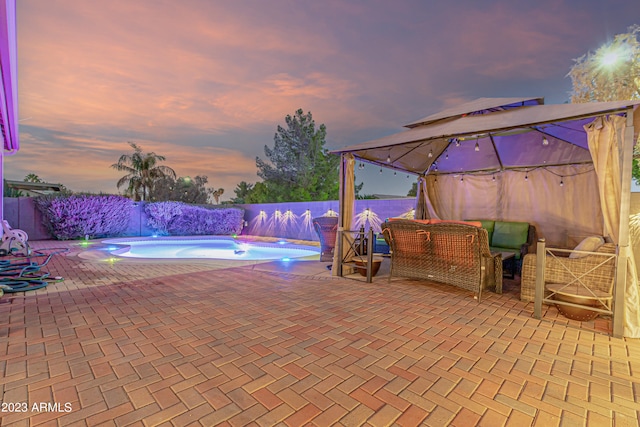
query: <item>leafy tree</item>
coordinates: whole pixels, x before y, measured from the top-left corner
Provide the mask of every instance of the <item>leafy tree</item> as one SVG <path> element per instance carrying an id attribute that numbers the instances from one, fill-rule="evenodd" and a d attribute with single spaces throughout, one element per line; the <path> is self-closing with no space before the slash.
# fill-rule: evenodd
<path id="1" fill-rule="evenodd" d="M 250 183 L 244 182 L 246 181 L 241 181 L 234 190 L 236 197 L 231 199 L 232 203 L 241 204 L 247 203 L 246 199 L 250 194 L 253 191 L 254 185 Z"/>
<path id="2" fill-rule="evenodd" d="M 596 101 L 607 101 L 640 99 L 640 41 L 638 37 L 640 33 L 640 25 L 635 25 L 628 28 L 628 32 L 616 35 L 612 42 L 599 48 L 593 53 L 589 52 L 575 60 L 575 63 L 568 74 L 572 81 L 571 102 L 580 103 Z M 638 160 L 634 158 L 633 163 L 632 176 L 636 183 L 640 185 L 640 167 Z M 636 143 L 634 157 L 639 157 L 640 153 L 640 139 Z"/>
<path id="3" fill-rule="evenodd" d="M 256 203 L 266 203 L 270 201 L 269 191 L 269 184 L 264 182 L 257 182 L 249 193 L 245 198 L 245 203 L 249 204 Z"/>
<path id="4" fill-rule="evenodd" d="M 215 204 L 219 204 L 219 200 L 220 196 L 224 193 L 224 189 L 222 188 L 218 188 L 217 190 L 213 190 L 211 191 L 211 195 L 214 199 L 215 200 Z"/>
<path id="5" fill-rule="evenodd" d="M 407 194 L 408 197 L 416 197 L 417 195 L 417 182 L 413 182 L 411 187 Z"/>
<path id="6" fill-rule="evenodd" d="M 218 196 L 222 194 L 223 189 L 214 190 L 206 187 L 208 180 L 207 176 L 197 176 L 193 178 L 187 177 L 181 177 L 177 179 L 170 177 L 165 177 L 160 179 L 155 182 L 151 200 L 156 202 L 165 201 L 180 201 L 185 203 L 198 204 L 207 204 L 212 196 L 215 200 L 215 193 L 220 192 Z"/>
<path id="7" fill-rule="evenodd" d="M 153 152 L 149 153 L 143 153 L 141 147 L 134 143 L 129 142 L 129 144 L 134 151 L 133 154 L 123 154 L 115 164 L 111 165 L 112 168 L 126 173 L 117 183 L 118 188 L 126 185 L 125 195 L 136 200 L 145 200 L 149 199 L 153 190 L 154 183 L 160 179 L 168 177 L 175 179 L 176 175 L 175 171 L 170 167 L 157 164 L 166 160 L 164 156 L 158 155 Z"/>
<path id="8" fill-rule="evenodd" d="M 579 103 L 597 101 L 607 101 L 640 99 L 640 41 L 638 37 L 640 33 L 640 25 L 630 26 L 627 33 L 619 34 L 615 36 L 612 42 L 599 48 L 593 53 L 589 52 L 573 61 L 575 62 L 568 74 L 572 81 L 571 103 Z"/>
<path id="9" fill-rule="evenodd" d="M 300 108 L 293 116 L 287 115 L 285 119 L 286 127 L 278 126 L 274 139 L 274 148 L 265 147 L 266 161 L 257 157 L 256 162 L 259 177 L 263 178 L 263 186 L 258 189 L 258 183 L 253 187 L 251 199 L 260 198 L 257 202 L 268 202 L 326 200 L 336 199 L 338 195 L 338 168 L 340 160 L 338 156 L 330 154 L 325 148 L 326 128 L 324 123 L 317 128 L 310 112 L 306 114 Z"/>

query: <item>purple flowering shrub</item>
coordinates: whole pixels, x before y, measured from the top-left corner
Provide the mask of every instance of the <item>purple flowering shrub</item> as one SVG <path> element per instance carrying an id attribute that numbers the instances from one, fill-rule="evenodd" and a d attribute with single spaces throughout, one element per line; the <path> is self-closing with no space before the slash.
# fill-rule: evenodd
<path id="1" fill-rule="evenodd" d="M 147 215 L 147 225 L 159 235 L 168 235 L 170 231 L 168 231 L 170 222 L 176 217 L 180 216 L 182 214 L 183 208 L 187 206 L 184 203 L 172 201 L 149 203 L 144 205 L 145 212 Z"/>
<path id="2" fill-rule="evenodd" d="M 159 234 L 180 235 L 229 235 L 241 233 L 244 220 L 244 210 L 235 208 L 211 209 L 189 205 L 178 202 L 159 202 L 145 205 L 145 211 L 148 216 L 147 225 Z"/>
<path id="3" fill-rule="evenodd" d="M 83 238 L 87 235 L 93 238 L 98 237 L 109 237 L 121 235 L 127 230 L 133 205 L 132 201 L 124 197 L 111 195 L 73 195 L 69 196 L 43 196 L 35 198 L 35 204 L 43 216 L 43 223 L 52 236 L 59 240 L 63 240 Z"/>

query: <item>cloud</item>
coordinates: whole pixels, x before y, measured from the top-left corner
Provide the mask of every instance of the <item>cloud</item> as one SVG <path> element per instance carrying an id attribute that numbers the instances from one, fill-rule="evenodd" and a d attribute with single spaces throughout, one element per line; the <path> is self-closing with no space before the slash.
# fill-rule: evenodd
<path id="1" fill-rule="evenodd" d="M 414 0 L 351 2 L 329 0 L 325 2 L 174 0 L 114 0 L 102 3 L 80 0 L 21 0 L 17 2 L 20 116 L 32 118 L 21 126 L 22 152 L 6 161 L 8 170 L 21 173 L 35 167 L 62 182 L 69 181 L 91 188 L 113 191 L 117 173 L 108 167 L 127 149 L 126 140 L 140 143 L 144 149 L 164 154 L 181 174 L 204 174 L 230 188 L 242 180 L 256 182 L 255 156 L 262 156 L 264 144 L 271 145 L 276 127 L 284 124 L 284 117 L 300 108 L 312 112 L 317 124 L 327 124 L 329 146 L 333 148 L 396 132 L 406 123 L 445 107 L 481 96 L 545 95 L 566 83 L 565 76 L 574 58 L 597 46 L 605 37 L 604 26 L 614 34 L 625 31 L 638 14 L 633 2 L 616 1 L 615 7 L 604 7 L 594 0 L 521 2 L 461 0 L 453 3 Z"/>

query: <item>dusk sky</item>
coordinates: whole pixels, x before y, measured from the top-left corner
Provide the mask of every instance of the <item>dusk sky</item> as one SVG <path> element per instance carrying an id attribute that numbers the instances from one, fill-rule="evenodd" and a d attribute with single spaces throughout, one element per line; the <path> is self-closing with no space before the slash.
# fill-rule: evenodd
<path id="1" fill-rule="evenodd" d="M 21 148 L 17 155 L 4 158 L 5 179 L 21 180 L 31 172 L 50 182 L 64 184 L 72 190 L 117 193 L 116 182 L 123 174 L 109 167 L 130 150 L 127 140 L 167 157 L 165 164 L 174 168 L 179 176 L 208 175 L 210 187 L 225 189 L 223 201 L 235 196 L 233 190 L 240 181 L 257 182 L 255 156 L 264 158 L 264 145 L 272 146 L 276 127 L 299 108 L 312 113 L 317 125 L 324 123 L 327 128 L 327 148 L 334 149 L 399 132 L 403 125 L 447 107 L 481 97 L 544 96 L 546 104 L 568 102 L 572 82 L 566 76 L 575 58 L 594 50 L 634 24 L 640 24 L 640 0 L 439 1 L 319 1 L 107 0 L 18 0 L 17 5 L 20 136 Z M 405 194 L 413 180 L 386 170 L 382 177 L 371 167 L 357 173 L 357 183 L 365 179 L 364 194 Z"/>

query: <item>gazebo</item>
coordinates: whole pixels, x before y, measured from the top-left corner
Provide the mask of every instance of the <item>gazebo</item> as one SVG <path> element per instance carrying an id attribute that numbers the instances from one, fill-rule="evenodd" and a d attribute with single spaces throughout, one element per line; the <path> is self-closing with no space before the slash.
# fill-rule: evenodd
<path id="1" fill-rule="evenodd" d="M 464 219 L 479 218 L 530 222 L 535 225 L 548 244 L 557 247 L 573 247 L 585 236 L 597 234 L 606 237 L 618 247 L 613 316 L 613 335 L 640 338 L 640 295 L 635 263 L 629 242 L 629 208 L 633 146 L 640 129 L 640 101 L 621 101 L 597 103 L 545 105 L 543 98 L 482 98 L 408 123 L 405 131 L 333 151 L 342 155 L 339 224 L 344 231 L 351 228 L 353 212 L 353 178 L 356 161 L 417 175 L 418 179 L 418 195 L 416 201 L 416 218 Z M 342 259 L 342 254 L 337 254 L 334 263 Z"/>

